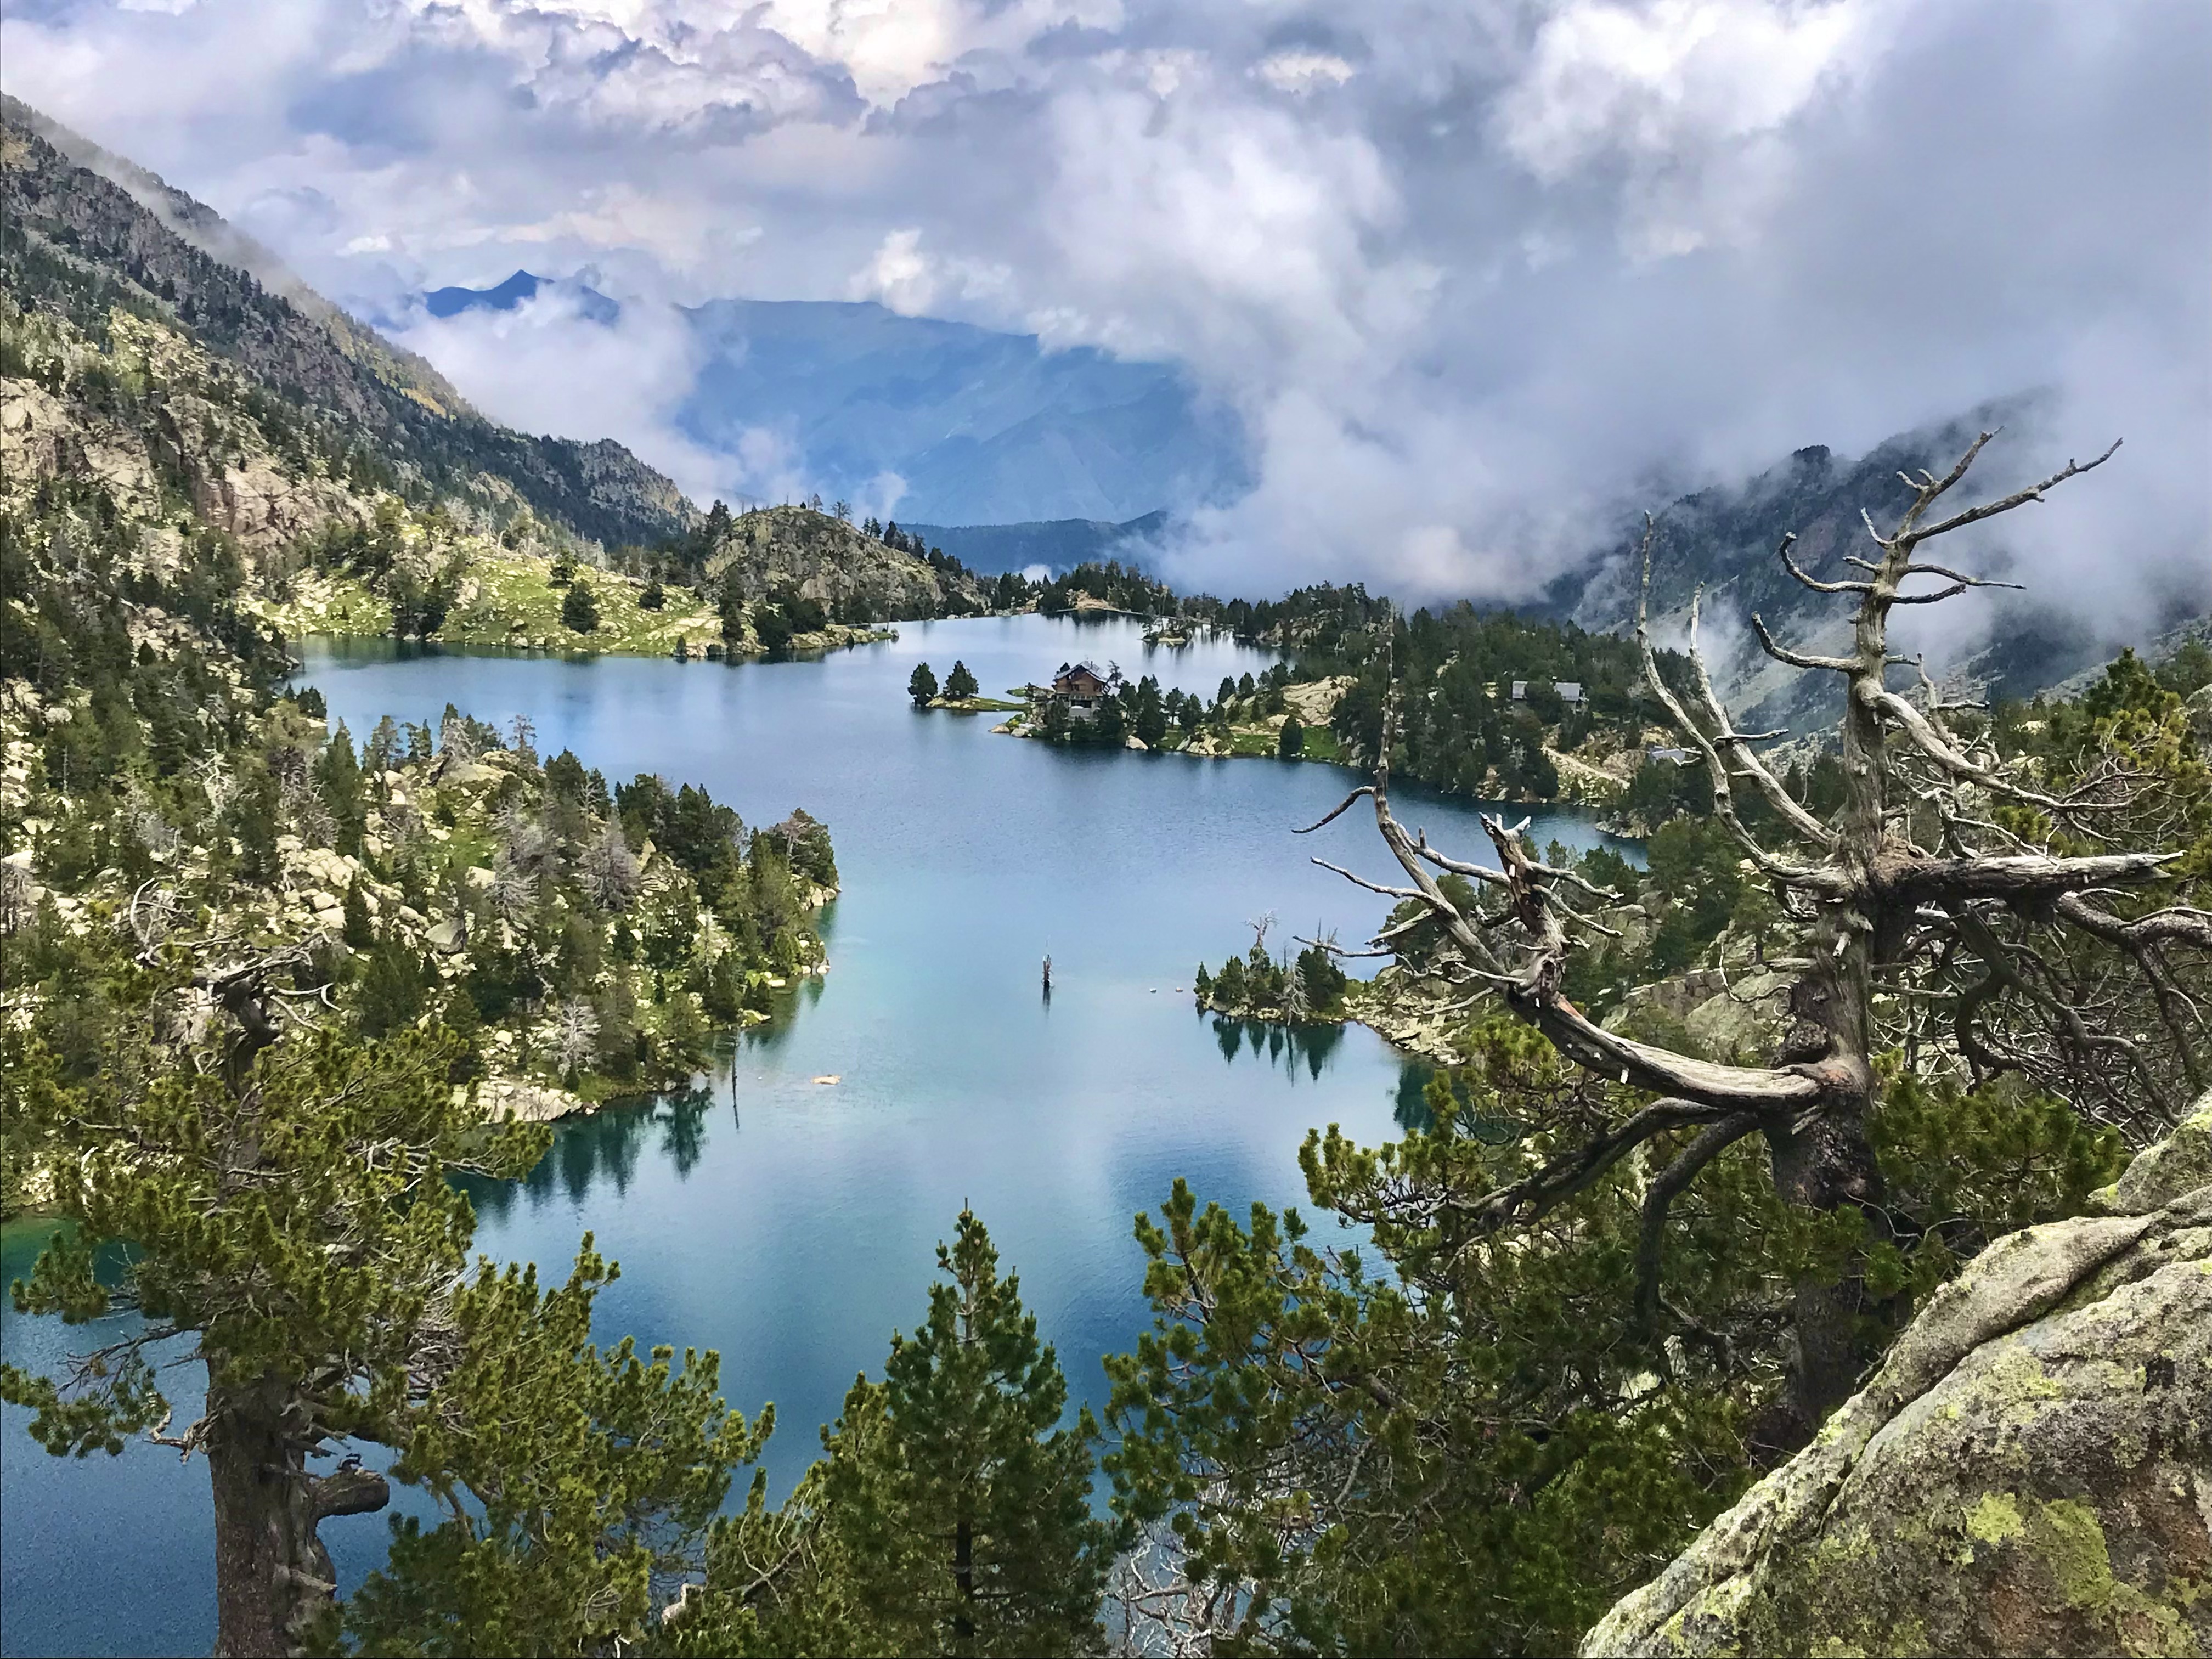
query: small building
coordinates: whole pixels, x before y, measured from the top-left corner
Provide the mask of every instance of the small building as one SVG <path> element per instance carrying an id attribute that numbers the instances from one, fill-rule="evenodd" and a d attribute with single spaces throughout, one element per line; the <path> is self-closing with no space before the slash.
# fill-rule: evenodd
<path id="1" fill-rule="evenodd" d="M 1571 707 L 1579 706 L 1586 700 L 1583 684 L 1576 682 L 1555 682 L 1553 688 L 1564 703 Z M 1510 700 L 1514 702 L 1526 702 L 1531 682 L 1525 680 L 1513 680 L 1510 685 Z"/>
<path id="2" fill-rule="evenodd" d="M 1053 695 L 1067 702 L 1073 707 L 1093 708 L 1110 690 L 1109 680 L 1091 663 L 1085 661 L 1071 665 L 1064 663 L 1057 672 L 1051 688 Z"/>
<path id="3" fill-rule="evenodd" d="M 1030 687 L 1032 703 L 1041 712 L 1044 707 L 1055 703 L 1064 708 L 1072 719 L 1088 720 L 1096 714 L 1099 703 L 1113 690 L 1113 679 L 1088 661 L 1061 664 L 1048 687 Z"/>
<path id="4" fill-rule="evenodd" d="M 1654 746 L 1646 750 L 1646 762 L 1666 762 L 1678 765 L 1689 763 L 1693 758 L 1692 752 L 1686 748 L 1667 746 Z"/>

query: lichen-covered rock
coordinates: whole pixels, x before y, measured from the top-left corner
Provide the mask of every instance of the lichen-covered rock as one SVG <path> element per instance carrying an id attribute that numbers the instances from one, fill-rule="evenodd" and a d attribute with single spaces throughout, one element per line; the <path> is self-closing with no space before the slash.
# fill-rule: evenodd
<path id="1" fill-rule="evenodd" d="M 2171 1140 L 2142 1153 L 2103 1199 L 2107 1213 L 2029 1229 L 2000 1240 L 1929 1300 L 1867 1388 L 1835 1415 L 1813 1445 L 1758 1485 L 1655 1581 L 1619 1603 L 1583 1641 L 1583 1656 L 1892 1653 L 2212 1656 L 2212 1104 L 2208 1094 Z"/>
<path id="2" fill-rule="evenodd" d="M 2134 1158 L 2118 1182 L 2093 1196 L 2101 1207 L 2118 1213 L 2135 1213 L 2212 1182 L 2212 1094 L 2206 1095 L 2168 1137 Z"/>

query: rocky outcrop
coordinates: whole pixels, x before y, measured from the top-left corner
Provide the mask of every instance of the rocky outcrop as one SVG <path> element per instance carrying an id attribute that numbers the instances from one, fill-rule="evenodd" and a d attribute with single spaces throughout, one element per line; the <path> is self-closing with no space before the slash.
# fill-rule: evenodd
<path id="1" fill-rule="evenodd" d="M 1395 1046 L 1446 1067 L 1467 1064 L 1468 1057 L 1462 1044 L 1469 1027 L 1463 994 L 1442 977 L 1423 977 L 1410 974 L 1403 965 L 1395 963 L 1379 971 L 1370 981 L 1353 981 L 1345 997 L 1345 1018 L 1372 1029 Z"/>
<path id="2" fill-rule="evenodd" d="M 479 1085 L 477 1099 L 487 1122 L 512 1121 L 535 1123 L 551 1122 L 592 1109 L 580 1097 L 562 1089 L 509 1079 L 493 1079 Z"/>
<path id="3" fill-rule="evenodd" d="M 2120 1182 L 2097 1195 L 2103 1212 L 2007 1235 L 1929 1300 L 1868 1387 L 1838 1412 L 1812 1446 L 1753 1488 L 1657 1579 L 1617 1605 L 1583 1641 L 1583 1655 L 1890 1654 L 2212 1654 L 2212 1094 L 2205 1095 L 2172 1138 L 2137 1156 Z"/>
<path id="4" fill-rule="evenodd" d="M 940 572 L 926 561 L 828 514 L 796 506 L 778 506 L 738 515 L 707 562 L 710 577 L 735 580 L 742 598 L 757 600 L 789 592 L 818 601 L 833 611 L 860 609 L 872 617 L 911 618 L 943 615 L 950 609 L 988 610 L 988 601 L 972 578 Z"/>
<path id="5" fill-rule="evenodd" d="M 1292 684 L 1283 688 L 1284 702 L 1290 711 L 1297 714 L 1304 726 L 1326 726 L 1344 695 L 1357 683 L 1352 676 L 1326 677 L 1316 681 Z"/>

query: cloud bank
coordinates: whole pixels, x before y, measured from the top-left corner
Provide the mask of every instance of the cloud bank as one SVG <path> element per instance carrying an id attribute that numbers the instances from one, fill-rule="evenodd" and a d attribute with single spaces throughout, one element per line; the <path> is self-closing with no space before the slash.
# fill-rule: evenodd
<path id="1" fill-rule="evenodd" d="M 495 413 L 529 428 L 621 437 L 702 493 L 803 488 L 806 462 L 763 438 L 750 457 L 699 453 L 669 424 L 691 363 L 652 303 L 721 296 L 854 298 L 1182 363 L 1251 433 L 1257 489 L 1233 508 L 1202 511 L 1170 561 L 1180 581 L 1255 593 L 1315 579 L 1362 580 L 1408 596 L 1527 597 L 1639 506 L 1745 474 L 1812 441 L 1844 451 L 2031 387 L 2052 393 L 2004 463 L 2016 471 L 2127 435 L 2122 461 L 2044 508 L 2014 549 L 2033 576 L 2124 624 L 2208 578 L 2212 424 L 2212 13 L 2193 0 L 2087 7 L 2053 0 L 1373 0 L 1355 10 L 1275 0 L 183 0 L 154 11 L 106 0 L 30 0 L 0 25 L 8 88 L 208 200 L 334 295 L 385 307 L 420 287 L 592 266 L 639 317 L 611 341 L 543 301 L 514 319 L 416 324 L 407 337 Z"/>

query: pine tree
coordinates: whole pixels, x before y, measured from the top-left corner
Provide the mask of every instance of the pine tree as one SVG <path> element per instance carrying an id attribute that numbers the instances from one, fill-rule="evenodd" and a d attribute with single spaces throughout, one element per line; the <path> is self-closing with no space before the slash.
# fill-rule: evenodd
<path id="1" fill-rule="evenodd" d="M 58 1231 L 17 1292 L 19 1307 L 86 1326 L 121 1300 L 145 1316 L 142 1331 L 89 1355 L 62 1382 L 0 1367 L 0 1396 L 32 1410 L 32 1436 L 53 1454 L 119 1453 L 126 1437 L 150 1430 L 208 1462 L 216 1523 L 216 1652 L 259 1655 L 330 1646 L 337 1633 L 322 1522 L 386 1506 L 386 1478 L 354 1468 L 313 1474 L 309 1465 L 345 1438 L 380 1442 L 401 1453 L 392 1474 L 448 1499 L 456 1518 L 429 1532 L 404 1528 L 363 1630 L 384 1650 L 593 1650 L 641 1634 L 649 1607 L 647 1569 L 669 1540 L 700 1540 L 737 1463 L 760 1441 L 714 1398 L 711 1355 L 676 1371 L 665 1350 L 641 1363 L 626 1343 L 604 1354 L 589 1345 L 590 1297 L 614 1273 L 586 1246 L 568 1287 L 541 1296 L 532 1271 L 483 1269 L 463 1281 L 474 1218 L 450 1172 L 518 1178 L 544 1153 L 543 1127 L 489 1125 L 448 1080 L 455 1054 L 442 1035 L 414 1033 L 367 1045 L 332 1030 L 279 1041 L 266 969 L 240 971 L 217 988 L 231 1021 L 228 1039 L 134 1088 L 121 1073 L 77 1086 L 38 1048 L 15 1040 L 4 1066 L 10 1118 L 53 1158 Z M 153 1359 L 177 1335 L 206 1368 L 205 1411 L 176 1428 Z M 93 1263 L 106 1240 L 128 1248 L 121 1283 Z"/>
<path id="2" fill-rule="evenodd" d="M 1308 947 L 1297 958 L 1296 975 L 1307 1009 L 1315 1013 L 1330 1013 L 1339 1006 L 1348 984 L 1348 978 L 1328 951 L 1318 945 Z"/>
<path id="3" fill-rule="evenodd" d="M 1132 697 L 1130 724 L 1133 733 L 1150 748 L 1157 748 L 1166 736 L 1169 725 L 1168 713 L 1157 681 L 1152 676 L 1144 676 L 1138 683 Z"/>
<path id="4" fill-rule="evenodd" d="M 1121 1532 L 1091 1513 L 1095 1423 L 1085 1407 L 1073 1429 L 1061 1426 L 1067 1389 L 1053 1350 L 1039 1344 L 1036 1317 L 1023 1308 L 1015 1276 L 1000 1277 L 997 1255 L 980 1220 L 963 1211 L 951 1246 L 939 1246 L 939 1268 L 951 1281 L 932 1286 L 928 1319 L 912 1338 L 895 1337 L 882 1382 L 857 1378 L 837 1423 L 823 1432 L 825 1454 L 781 1512 L 769 1512 L 759 1498 L 710 1547 L 710 1613 L 687 1638 L 686 1650 L 834 1651 L 945 1655 L 1060 1655 L 1097 1651 L 1103 1639 L 1097 1611 Z M 728 1591 L 751 1587 L 754 1610 L 741 1613 Z"/>
<path id="5" fill-rule="evenodd" d="M 375 941 L 364 893 L 358 878 L 349 885 L 343 904 L 342 940 L 352 951 L 367 951 Z"/>
<path id="6" fill-rule="evenodd" d="M 596 599 L 588 583 L 580 580 L 573 582 L 568 588 L 562 607 L 562 617 L 564 626 L 578 633 L 588 633 L 597 630 L 600 618 Z"/>
<path id="7" fill-rule="evenodd" d="M 333 846 L 339 851 L 359 855 L 366 822 L 366 806 L 361 770 L 347 728 L 341 721 L 317 763 L 319 791 L 331 817 Z"/>
<path id="8" fill-rule="evenodd" d="M 793 623 L 788 614 L 780 605 L 763 603 L 755 607 L 753 620 L 757 640 L 765 651 L 780 651 L 789 643 L 794 631 Z"/>
<path id="9" fill-rule="evenodd" d="M 939 684 L 927 661 L 917 664 L 910 677 L 908 686 L 908 695 L 917 707 L 925 707 L 938 696 Z"/>
<path id="10" fill-rule="evenodd" d="M 1299 758 L 1304 753 L 1304 727 L 1296 713 L 1286 715 L 1279 732 L 1278 741 L 1278 754 L 1284 758 Z"/>
<path id="11" fill-rule="evenodd" d="M 1242 958 L 1231 957 L 1213 981 L 1214 1005 L 1225 1012 L 1239 1011 L 1246 1006 L 1250 992 L 1245 963 Z"/>
<path id="12" fill-rule="evenodd" d="M 963 701 L 975 696 L 980 689 L 976 678 L 962 660 L 957 659 L 945 683 L 944 695 L 950 701 Z"/>
<path id="13" fill-rule="evenodd" d="M 725 575 L 718 602 L 722 637 L 726 647 L 741 647 L 744 635 L 744 604 L 742 591 L 734 573 Z"/>
<path id="14" fill-rule="evenodd" d="M 412 1024 L 423 1009 L 424 976 L 416 961 L 402 944 L 388 939 L 371 949 L 362 975 L 356 1012 L 363 1035 L 372 1037 L 384 1037 Z"/>

